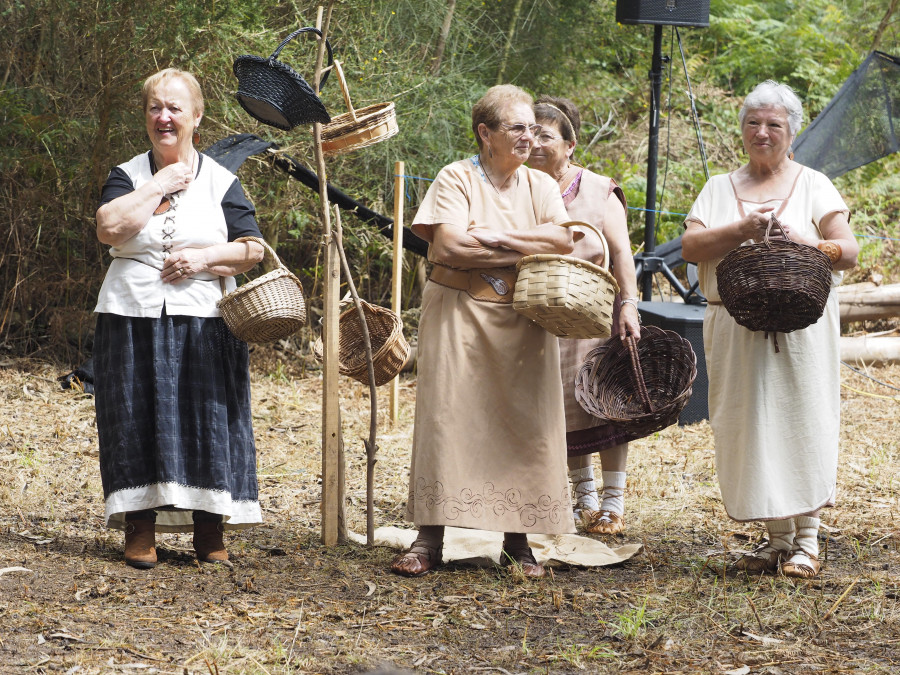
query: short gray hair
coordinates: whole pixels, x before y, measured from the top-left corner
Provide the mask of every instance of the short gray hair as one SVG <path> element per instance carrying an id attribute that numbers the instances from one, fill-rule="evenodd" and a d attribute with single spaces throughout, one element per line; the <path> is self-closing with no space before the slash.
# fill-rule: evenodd
<path id="1" fill-rule="evenodd" d="M 792 136 L 796 136 L 800 129 L 803 119 L 802 102 L 790 86 L 782 84 L 770 79 L 758 84 L 746 97 L 739 114 L 739 120 L 742 127 L 746 114 L 751 110 L 774 106 L 782 107 L 787 113 L 789 128 Z"/>

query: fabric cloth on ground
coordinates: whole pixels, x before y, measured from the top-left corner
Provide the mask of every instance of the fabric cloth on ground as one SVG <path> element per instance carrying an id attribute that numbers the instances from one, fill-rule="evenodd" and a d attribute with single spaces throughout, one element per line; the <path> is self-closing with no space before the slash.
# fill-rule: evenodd
<path id="1" fill-rule="evenodd" d="M 642 543 L 625 544 L 612 548 L 595 539 L 573 534 L 546 535 L 529 533 L 528 540 L 536 560 L 542 564 L 596 567 L 620 564 L 641 552 Z M 502 533 L 449 527 L 444 531 L 443 562 L 459 562 L 482 566 L 501 564 L 500 553 L 503 537 Z M 378 527 L 374 533 L 375 545 L 406 551 L 415 539 L 417 531 L 395 527 Z M 351 532 L 347 536 L 353 541 L 362 545 L 366 542 L 366 536 Z"/>
<path id="2" fill-rule="evenodd" d="M 808 328 L 777 336 L 781 352 L 775 352 L 771 339 L 738 325 L 721 304 L 710 304 L 705 311 L 703 333 L 709 388 L 709 419 L 715 436 L 716 466 L 723 501 L 728 515 L 738 521 L 780 519 L 810 512 L 834 502 L 836 483 L 840 414 L 839 306 L 833 289 L 820 320 Z M 828 213 L 849 211 L 841 196 L 823 174 L 804 167 L 787 200 L 769 200 L 765 204 L 783 210 L 778 218 L 798 234 L 821 240 L 817 225 Z M 701 191 L 687 218 L 710 228 L 723 226 L 741 219 L 741 208 L 728 174 L 713 177 Z M 720 258 L 698 264 L 701 291 L 711 302 L 720 301 L 714 272 Z M 762 205 L 746 201 L 744 207 L 748 213 Z M 833 273 L 833 287 L 841 282 L 841 273 Z"/>
<path id="3" fill-rule="evenodd" d="M 512 305 L 476 301 L 465 292 L 428 282 L 424 290 L 419 332 L 418 382 L 407 518 L 417 525 L 445 525 L 497 531 L 555 534 L 574 531 L 564 453 L 565 433 L 557 338 L 513 310 Z M 522 167 L 517 171 L 516 188 L 506 197 L 500 197 L 492 186 L 482 180 L 471 160 L 462 160 L 442 169 L 421 205 L 412 225 L 415 232 L 430 242 L 433 238 L 431 225 L 446 224 L 464 229 L 477 226 L 501 230 L 530 229 L 542 223 L 561 223 L 568 220 L 557 185 L 548 175 Z"/>

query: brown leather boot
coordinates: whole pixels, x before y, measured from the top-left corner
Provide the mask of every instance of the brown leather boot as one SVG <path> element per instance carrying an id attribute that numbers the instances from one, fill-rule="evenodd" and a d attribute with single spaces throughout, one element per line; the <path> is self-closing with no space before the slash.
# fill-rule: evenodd
<path id="1" fill-rule="evenodd" d="M 227 562 L 229 558 L 223 539 L 224 527 L 222 523 L 210 520 L 199 520 L 194 522 L 194 532 L 193 539 L 194 547 L 198 560 L 202 562 L 217 563 Z"/>
<path id="2" fill-rule="evenodd" d="M 155 567 L 157 563 L 157 556 L 155 548 L 155 522 L 151 520 L 135 520 L 126 522 L 125 535 L 125 549 L 124 556 L 126 564 L 139 569 L 149 569 Z"/>

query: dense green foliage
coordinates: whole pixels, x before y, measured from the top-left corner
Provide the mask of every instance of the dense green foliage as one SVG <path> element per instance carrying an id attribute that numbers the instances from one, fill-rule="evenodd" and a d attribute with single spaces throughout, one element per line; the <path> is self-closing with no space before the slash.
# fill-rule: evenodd
<path id="1" fill-rule="evenodd" d="M 7 224 L 0 253 L 0 344 L 17 353 L 68 347 L 70 359 L 90 347 L 82 341 L 107 260 L 105 250 L 95 239 L 93 217 L 100 188 L 110 168 L 147 148 L 139 99 L 140 82 L 161 67 L 176 66 L 196 73 L 206 95 L 202 148 L 231 133 L 251 132 L 277 142 L 285 152 L 314 167 L 312 140 L 308 127 L 284 132 L 257 124 L 235 103 L 232 61 L 240 54 L 268 55 L 293 28 L 315 24 L 316 4 L 302 0 L 174 0 L 168 3 L 62 0 L 2 0 L 0 18 L 8 60 L 0 65 L 0 217 Z M 449 3 L 445 0 L 347 0 L 334 6 L 330 40 L 346 71 L 355 107 L 391 100 L 396 104 L 401 133 L 390 141 L 328 160 L 329 181 L 387 216 L 392 213 L 394 161 L 404 160 L 407 174 L 430 178 L 446 163 L 474 152 L 469 116 L 472 103 L 497 79 L 514 82 L 532 92 L 571 96 L 580 105 L 584 122 L 578 160 L 621 181 L 631 206 L 644 207 L 652 27 L 617 25 L 614 0 L 457 0 L 444 52 L 437 62 L 437 45 Z M 754 83 L 772 76 L 796 87 L 813 119 L 876 42 L 881 51 L 896 53 L 898 37 L 886 0 L 713 0 L 709 29 L 681 29 L 685 65 L 673 29 L 664 28 L 664 51 L 671 56 L 664 81 L 658 207 L 684 214 L 705 179 L 690 114 L 688 71 L 712 174 L 737 167 L 741 161 L 736 115 L 741 98 Z M 263 232 L 285 262 L 301 276 L 314 306 L 318 301 L 321 262 L 318 196 L 278 171 L 266 157 L 254 157 L 241 168 L 240 177 L 258 209 Z M 848 174 L 837 183 L 854 208 L 857 233 L 898 237 L 895 155 Z M 362 293 L 375 302 L 387 302 L 390 244 L 370 228 L 348 216 L 346 242 Z M 864 239 L 863 264 L 890 275 L 896 245 L 888 239 Z M 313 42 L 298 40 L 287 47 L 280 57 L 311 81 L 315 55 Z M 334 77 L 321 92 L 324 104 L 335 115 L 345 106 Z M 660 241 L 678 235 L 681 215 L 664 215 L 660 220 Z M 428 181 L 408 179 L 409 218 Z M 633 243 L 641 244 L 644 215 L 638 209 L 629 214 Z"/>

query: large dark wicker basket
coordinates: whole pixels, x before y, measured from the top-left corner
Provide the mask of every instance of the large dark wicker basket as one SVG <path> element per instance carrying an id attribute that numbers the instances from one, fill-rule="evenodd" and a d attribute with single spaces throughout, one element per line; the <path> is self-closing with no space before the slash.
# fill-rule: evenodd
<path id="1" fill-rule="evenodd" d="M 641 436 L 656 432 L 674 423 L 691 396 L 693 382 L 697 375 L 696 356 L 689 341 L 676 333 L 653 326 L 642 326 L 639 341 L 630 336 L 624 341 L 614 337 L 588 353 L 576 377 L 575 386 L 576 399 L 585 411 L 607 423 Z"/>
<path id="2" fill-rule="evenodd" d="M 327 123 L 332 119 L 310 85 L 288 65 L 277 60 L 278 55 L 291 40 L 302 33 L 311 32 L 321 37 L 321 31 L 312 27 L 305 27 L 292 32 L 268 58 L 250 55 L 239 56 L 234 62 L 233 70 L 240 86 L 235 95 L 241 106 L 253 117 L 263 123 L 284 130 L 289 130 L 299 125 L 316 122 Z M 329 66 L 334 62 L 330 43 L 325 39 Z M 331 68 L 324 71 L 319 84 L 320 89 L 325 84 Z"/>
<path id="3" fill-rule="evenodd" d="M 717 284 L 722 303 L 737 323 L 753 331 L 779 332 L 786 333 L 805 328 L 814 323 L 821 317 L 830 292 L 832 265 L 827 255 L 816 248 L 791 241 L 784 233 L 773 214 L 762 242 L 737 247 L 728 253 L 716 267 Z M 774 227 L 781 231 L 781 238 L 773 238 L 770 234 Z"/>

